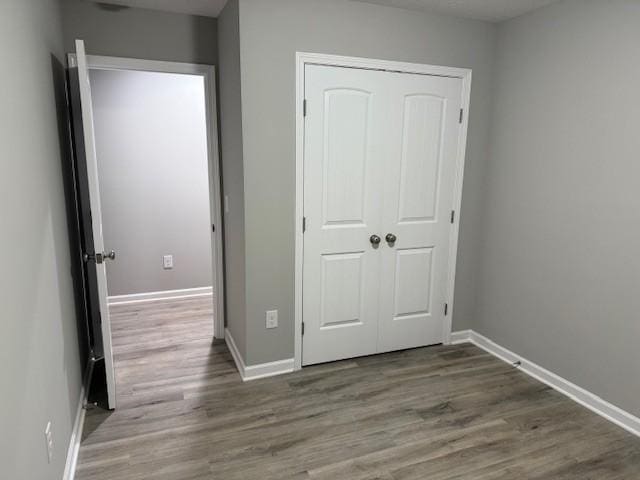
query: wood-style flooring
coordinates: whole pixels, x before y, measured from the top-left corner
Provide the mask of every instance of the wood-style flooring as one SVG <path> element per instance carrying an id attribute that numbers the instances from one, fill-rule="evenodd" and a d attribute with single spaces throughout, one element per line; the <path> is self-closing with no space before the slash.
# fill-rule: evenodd
<path id="1" fill-rule="evenodd" d="M 640 480 L 640 440 L 472 345 L 444 346 L 417 349 L 309 367 L 297 373 L 242 383 L 224 342 L 212 342 L 212 306 L 209 297 L 112 307 L 113 334 L 117 381 L 117 411 L 90 410 L 87 415 L 76 480 L 254 480 L 344 480 L 518 480 L 523 479 Z"/>

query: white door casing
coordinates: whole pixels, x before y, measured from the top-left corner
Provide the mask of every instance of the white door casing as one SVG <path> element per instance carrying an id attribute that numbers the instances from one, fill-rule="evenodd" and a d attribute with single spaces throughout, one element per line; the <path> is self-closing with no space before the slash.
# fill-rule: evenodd
<path id="1" fill-rule="evenodd" d="M 84 135 L 85 154 L 89 187 L 89 197 L 91 208 L 92 227 L 95 252 L 104 252 L 105 248 L 103 235 L 97 157 L 95 146 L 95 134 L 93 122 L 93 113 L 89 75 L 89 70 L 83 40 L 75 40 L 76 59 L 79 81 L 79 93 L 81 108 L 82 124 Z M 106 374 L 108 401 L 109 408 L 113 410 L 116 406 L 116 389 L 111 336 L 111 329 L 108 305 L 108 295 L 106 269 L 106 262 L 96 263 L 99 302 Z"/>
<path id="2" fill-rule="evenodd" d="M 214 337 L 220 339 L 224 338 L 225 328 L 225 307 L 222 226 L 222 217 L 221 192 L 218 143 L 216 84 L 216 67 L 211 65 L 187 63 L 92 55 L 87 55 L 87 65 L 90 70 L 107 70 L 138 71 L 192 75 L 203 77 L 205 89 L 209 183 L 209 193 L 211 220 L 212 225 L 211 236 L 213 276 L 214 309 Z"/>
<path id="3" fill-rule="evenodd" d="M 304 90 L 307 112 L 304 122 L 304 213 L 306 228 L 304 234 L 302 312 L 305 330 L 302 363 L 309 364 L 443 342 L 445 337 L 444 305 L 447 299 L 451 232 L 450 213 L 457 203 L 454 195 L 460 134 L 459 113 L 463 99 L 461 78 L 337 67 L 326 65 L 306 65 L 304 69 Z M 371 234 L 381 237 L 381 244 L 373 245 L 370 241 Z M 384 238 L 389 233 L 398 239 L 390 243 Z"/>

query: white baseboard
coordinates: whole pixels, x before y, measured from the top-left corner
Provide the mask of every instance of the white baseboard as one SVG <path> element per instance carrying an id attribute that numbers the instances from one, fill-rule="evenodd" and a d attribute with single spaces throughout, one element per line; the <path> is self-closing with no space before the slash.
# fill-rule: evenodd
<path id="1" fill-rule="evenodd" d="M 499 345 L 488 338 L 472 330 L 467 330 L 456 332 L 452 332 L 451 343 L 456 344 L 468 342 L 472 343 L 500 359 L 512 365 L 518 363 L 517 368 L 530 376 L 547 385 L 597 414 L 635 435 L 640 437 L 640 419 L 579 386 Z"/>
<path id="2" fill-rule="evenodd" d="M 471 342 L 471 336 L 472 330 L 462 330 L 460 331 L 456 331 L 451 333 L 450 344 L 454 344 L 466 343 Z"/>
<path id="3" fill-rule="evenodd" d="M 140 303 L 145 302 L 169 299 L 175 299 L 195 297 L 208 296 L 213 295 L 213 289 L 213 286 L 203 287 L 185 289 L 151 292 L 112 296 L 107 297 L 109 305 L 116 305 Z"/>
<path id="4" fill-rule="evenodd" d="M 284 374 L 290 373 L 294 371 L 294 358 L 286 359 L 262 364 L 246 366 L 243 381 L 253 380 L 263 378 Z"/>
<path id="5" fill-rule="evenodd" d="M 294 372 L 294 359 L 292 358 L 278 361 L 255 365 L 246 366 L 231 334 L 227 328 L 225 331 L 225 340 L 233 358 L 237 368 L 243 381 L 248 381 L 283 374 Z"/>
<path id="6" fill-rule="evenodd" d="M 75 476 L 78 457 L 82 436 L 86 411 L 85 407 L 87 400 L 88 390 L 91 379 L 91 375 L 92 367 L 91 360 L 89 360 L 86 371 L 84 375 L 83 382 L 80 393 L 76 414 L 68 448 L 64 472 L 63 476 L 63 480 L 73 480 Z"/>
<path id="7" fill-rule="evenodd" d="M 243 379 L 244 381 L 244 374 L 245 366 L 240 353 L 230 332 L 228 329 L 225 329 L 225 342 L 229 349 L 238 371 Z"/>

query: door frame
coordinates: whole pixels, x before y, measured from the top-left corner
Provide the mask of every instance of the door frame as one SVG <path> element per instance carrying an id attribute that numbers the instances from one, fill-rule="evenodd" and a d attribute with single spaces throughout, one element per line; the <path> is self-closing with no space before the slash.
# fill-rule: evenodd
<path id="1" fill-rule="evenodd" d="M 300 370 L 302 366 L 302 351 L 303 343 L 302 332 L 303 310 L 303 252 L 304 244 L 303 227 L 304 205 L 304 107 L 305 65 L 317 65 L 387 71 L 457 78 L 462 79 L 462 101 L 463 115 L 461 127 L 459 131 L 454 186 L 454 205 L 455 214 L 450 237 L 447 295 L 448 313 L 445 317 L 444 334 L 444 344 L 451 344 L 452 317 L 454 309 L 454 291 L 464 168 L 466 149 L 472 74 L 471 69 L 411 63 L 305 52 L 296 52 L 296 65 L 295 114 L 296 128 L 296 182 L 295 235 L 294 302 L 294 370 Z"/>
<path id="2" fill-rule="evenodd" d="M 215 316 L 214 321 L 214 337 L 223 340 L 225 332 L 225 320 L 224 315 L 225 309 L 223 255 L 222 214 L 221 205 L 220 165 L 219 161 L 216 88 L 216 67 L 212 65 L 148 60 L 118 57 L 87 55 L 88 70 L 104 70 L 137 71 L 194 75 L 203 77 L 205 89 L 207 139 L 209 184 L 210 223 L 215 226 L 215 232 L 210 228 L 211 241 L 214 251 L 212 265 L 214 284 Z"/>

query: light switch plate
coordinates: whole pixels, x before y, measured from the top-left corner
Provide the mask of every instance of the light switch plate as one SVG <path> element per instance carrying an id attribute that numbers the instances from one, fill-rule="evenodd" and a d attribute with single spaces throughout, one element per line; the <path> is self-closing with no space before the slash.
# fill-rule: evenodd
<path id="1" fill-rule="evenodd" d="M 172 269 L 173 267 L 173 256 L 171 255 L 164 255 L 163 258 L 163 265 L 164 269 Z"/>
<path id="2" fill-rule="evenodd" d="M 278 326 L 278 311 L 276 310 L 272 310 L 270 311 L 266 311 L 266 328 L 268 329 L 277 328 Z"/>

